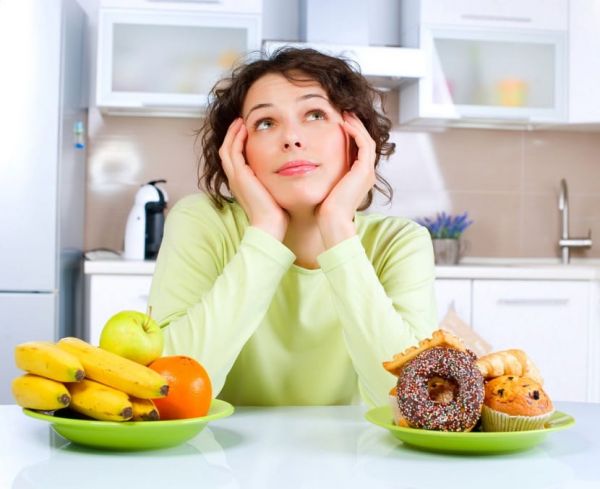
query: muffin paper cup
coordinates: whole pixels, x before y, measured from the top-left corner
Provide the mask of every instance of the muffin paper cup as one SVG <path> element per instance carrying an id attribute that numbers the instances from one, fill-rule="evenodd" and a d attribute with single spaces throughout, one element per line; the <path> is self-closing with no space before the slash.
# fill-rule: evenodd
<path id="1" fill-rule="evenodd" d="M 482 411 L 482 430 L 488 432 L 499 432 L 524 431 L 542 429 L 555 411 L 536 416 L 513 416 L 491 409 L 484 405 Z"/>

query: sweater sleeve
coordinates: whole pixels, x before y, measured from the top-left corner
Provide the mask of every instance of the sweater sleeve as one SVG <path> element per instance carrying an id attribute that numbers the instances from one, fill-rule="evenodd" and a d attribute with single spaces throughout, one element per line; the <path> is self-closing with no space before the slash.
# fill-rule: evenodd
<path id="1" fill-rule="evenodd" d="M 391 359 L 393 355 L 415 344 L 421 339 L 429 336 L 436 326 L 437 316 L 433 286 L 435 273 L 432 245 L 428 231 L 412 223 L 392 238 L 378 256 L 369 259 L 358 235 L 344 241 L 324 252 L 317 258 L 334 294 L 334 300 L 342 325 L 345 344 L 358 376 L 361 395 L 367 404 L 379 406 L 387 404 L 388 393 L 396 379 L 382 367 L 382 362 Z"/>
<path id="2" fill-rule="evenodd" d="M 207 213 L 191 212 L 189 208 L 176 206 L 169 214 L 153 278 L 149 301 L 155 316 L 163 328 L 165 343 L 164 354 L 184 354 L 196 359 L 203 364 L 210 376 L 215 396 L 220 392 L 227 376 L 244 345 L 261 323 L 283 276 L 296 257 L 288 248 L 265 232 L 253 227 L 246 227 L 240 243 L 234 243 L 226 237 L 226 230 L 235 230 L 235 226 L 219 219 L 215 210 Z"/>

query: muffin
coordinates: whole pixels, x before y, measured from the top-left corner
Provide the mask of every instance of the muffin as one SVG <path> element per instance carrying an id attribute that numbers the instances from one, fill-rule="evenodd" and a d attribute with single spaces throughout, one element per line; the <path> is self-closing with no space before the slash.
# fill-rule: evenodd
<path id="1" fill-rule="evenodd" d="M 508 375 L 504 375 L 490 380 L 485 385 L 485 392 L 484 405 L 482 411 L 482 425 L 483 431 L 520 431 L 541 429 L 553 414 L 554 410 L 552 402 L 539 383 L 527 377 Z"/>

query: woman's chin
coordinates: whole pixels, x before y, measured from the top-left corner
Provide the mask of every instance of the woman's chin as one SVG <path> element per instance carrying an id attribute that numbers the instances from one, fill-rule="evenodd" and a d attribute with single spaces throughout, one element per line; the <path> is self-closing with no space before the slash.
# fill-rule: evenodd
<path id="1" fill-rule="evenodd" d="M 286 210 L 289 214 L 300 213 L 306 213 L 308 209 L 312 211 L 324 201 L 327 195 L 325 194 L 300 194 L 296 193 L 284 196 L 281 200 L 276 198 L 276 201 L 280 207 Z"/>

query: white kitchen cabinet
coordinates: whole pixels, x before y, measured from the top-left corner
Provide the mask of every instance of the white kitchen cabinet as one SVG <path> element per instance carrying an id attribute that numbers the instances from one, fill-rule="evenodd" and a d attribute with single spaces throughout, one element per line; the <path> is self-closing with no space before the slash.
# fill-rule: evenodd
<path id="1" fill-rule="evenodd" d="M 221 11 L 134 9 L 102 8 L 99 15 L 96 94 L 97 104 L 103 112 L 114 114 L 174 116 L 198 116 L 206 105 L 210 89 L 239 60 L 247 54 L 260 48 L 261 34 L 261 13 Z"/>
<path id="2" fill-rule="evenodd" d="M 467 324 L 471 325 L 471 288 L 472 290 L 471 280 L 465 279 L 436 279 L 434 286 L 437 304 L 438 320 L 438 324 L 442 320 L 450 308 L 453 308 L 461 319 Z"/>
<path id="3" fill-rule="evenodd" d="M 515 280 L 473 280 L 473 308 L 472 327 L 492 345 L 494 351 L 515 348 L 524 349 L 538 366 L 545 380 L 544 386 L 552 399 L 559 401 L 592 401 L 592 383 L 597 375 L 591 369 L 591 358 L 595 351 L 590 343 L 590 281 Z"/>
<path id="4" fill-rule="evenodd" d="M 488 28 L 498 26 L 521 29 L 525 27 L 529 29 L 560 30 L 566 30 L 568 21 L 568 0 L 451 0 L 421 0 L 421 22 L 432 25 L 474 27 Z M 412 3 L 411 9 L 418 8 L 416 0 L 407 3 Z M 411 14 L 418 15 L 418 11 Z"/>
<path id="5" fill-rule="evenodd" d="M 600 123 L 600 67 L 600 63 L 594 62 L 600 49 L 600 32 L 598 28 L 600 24 L 600 0 L 575 0 L 570 2 L 569 21 L 569 73 L 570 79 L 569 84 L 571 88 L 569 92 L 569 124 L 596 124 Z"/>
<path id="6" fill-rule="evenodd" d="M 133 310 L 147 312 L 148 297 L 152 279 L 152 275 L 116 274 L 93 274 L 87 276 L 87 316 L 86 339 L 94 345 L 98 345 L 101 330 L 108 319 L 113 315 L 122 310 Z"/>
<path id="7" fill-rule="evenodd" d="M 564 0 L 545 2 L 530 0 L 526 2 L 510 1 L 505 4 L 489 0 L 482 2 L 461 1 L 457 4 L 438 0 L 424 0 L 420 2 L 404 2 L 402 13 L 402 45 L 409 47 L 418 47 L 423 51 L 426 61 L 426 75 L 400 88 L 400 124 L 427 125 L 447 125 L 510 128 L 534 127 L 538 125 L 565 123 L 568 117 L 567 104 L 568 87 L 567 56 L 568 26 L 568 2 Z"/>

